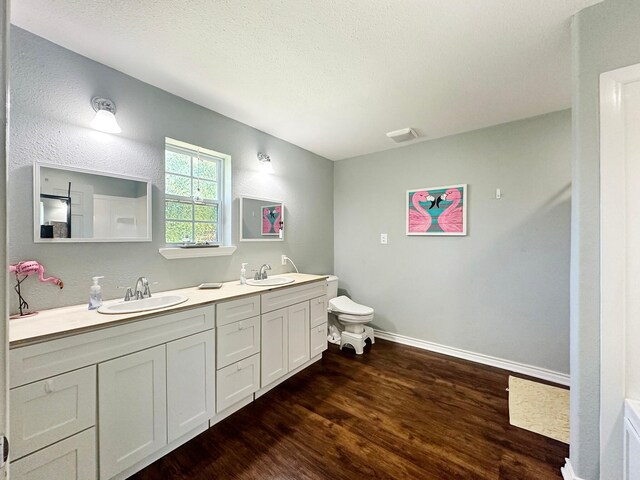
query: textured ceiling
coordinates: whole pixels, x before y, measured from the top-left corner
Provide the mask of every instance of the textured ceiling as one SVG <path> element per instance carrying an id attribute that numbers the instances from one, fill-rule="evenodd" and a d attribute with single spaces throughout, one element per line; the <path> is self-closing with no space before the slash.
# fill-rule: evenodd
<path id="1" fill-rule="evenodd" d="M 570 15 L 600 0 L 160 0 L 132 1 L 100 0 L 14 0 L 11 5 L 12 23 L 60 45 L 151 84 L 333 160 L 398 147 L 384 133 L 411 126 L 422 136 L 417 141 L 435 138 L 570 107 Z"/>

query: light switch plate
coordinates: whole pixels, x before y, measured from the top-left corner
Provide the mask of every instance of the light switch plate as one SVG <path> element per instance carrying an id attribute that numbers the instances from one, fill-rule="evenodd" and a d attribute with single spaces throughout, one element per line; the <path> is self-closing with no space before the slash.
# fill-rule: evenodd
<path id="1" fill-rule="evenodd" d="M 387 244 L 388 242 L 388 237 L 387 233 L 381 233 L 380 236 L 380 243 L 383 244 Z"/>

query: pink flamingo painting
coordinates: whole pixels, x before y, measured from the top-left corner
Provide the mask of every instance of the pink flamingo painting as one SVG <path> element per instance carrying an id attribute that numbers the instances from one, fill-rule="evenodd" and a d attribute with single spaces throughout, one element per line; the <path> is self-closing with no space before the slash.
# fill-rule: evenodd
<path id="1" fill-rule="evenodd" d="M 262 234 L 267 234 L 271 232 L 272 225 L 269 217 L 270 213 L 270 208 L 268 207 L 264 207 L 263 209 L 262 224 Z"/>
<path id="2" fill-rule="evenodd" d="M 463 208 L 460 204 L 461 200 L 461 192 L 456 188 L 451 188 L 439 197 L 443 201 L 453 201 L 439 216 L 437 220 L 439 225 L 443 232 L 463 232 Z"/>
<path id="3" fill-rule="evenodd" d="M 430 195 L 428 191 L 418 191 L 413 194 L 411 202 L 413 208 L 409 208 L 409 233 L 422 233 L 428 231 L 432 224 L 432 218 L 428 211 L 423 208 L 419 203 L 433 202 L 434 197 Z"/>
<path id="4" fill-rule="evenodd" d="M 282 217 L 281 212 L 281 206 L 276 206 L 274 210 L 275 210 L 276 218 L 274 224 L 274 229 L 276 233 L 279 233 L 281 226 Z"/>

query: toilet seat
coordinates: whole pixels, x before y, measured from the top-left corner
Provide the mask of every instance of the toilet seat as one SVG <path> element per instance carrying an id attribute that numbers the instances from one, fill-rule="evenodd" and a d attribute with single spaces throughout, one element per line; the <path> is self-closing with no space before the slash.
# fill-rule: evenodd
<path id="1" fill-rule="evenodd" d="M 373 320 L 374 314 L 366 315 L 353 315 L 336 312 L 333 312 L 338 316 L 339 321 L 347 323 L 365 323 L 369 322 Z"/>
<path id="2" fill-rule="evenodd" d="M 364 321 L 364 317 L 370 317 L 369 320 L 373 319 L 374 310 L 372 308 L 356 303 L 346 296 L 340 296 L 329 300 L 329 310 L 334 313 L 339 315 L 339 317 L 343 317 L 347 320 L 357 320 Z"/>

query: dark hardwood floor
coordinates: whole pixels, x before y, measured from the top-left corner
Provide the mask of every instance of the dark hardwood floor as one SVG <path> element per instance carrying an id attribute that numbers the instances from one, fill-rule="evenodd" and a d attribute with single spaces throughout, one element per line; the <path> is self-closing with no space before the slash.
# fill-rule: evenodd
<path id="1" fill-rule="evenodd" d="M 331 345 L 322 360 L 285 382 L 251 404 L 132 477 L 137 480 L 166 479 L 204 480 L 219 479 L 361 479 L 368 478 L 401 479 L 561 479 L 560 468 L 568 454 L 568 445 L 509 425 L 507 384 L 509 372 L 377 339 L 376 344 L 361 357 Z"/>

